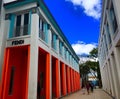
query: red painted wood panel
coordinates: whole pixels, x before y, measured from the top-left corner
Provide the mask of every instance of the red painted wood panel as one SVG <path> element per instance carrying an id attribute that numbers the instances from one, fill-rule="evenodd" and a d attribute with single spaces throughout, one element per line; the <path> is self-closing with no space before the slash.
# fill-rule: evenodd
<path id="1" fill-rule="evenodd" d="M 56 61 L 56 98 L 59 98 L 60 96 L 60 74 L 59 76 L 60 72 L 60 69 L 58 63 L 59 65 L 58 61 L 59 62 L 57 58 Z"/>
<path id="2" fill-rule="evenodd" d="M 65 64 L 63 62 L 62 67 L 62 77 L 63 89 L 63 95 L 66 95 L 67 94 L 66 83 L 66 75 L 65 71 L 66 73 L 65 68 Z"/>
<path id="3" fill-rule="evenodd" d="M 46 95 L 45 99 L 50 99 L 50 56 L 51 55 L 47 54 L 46 61 Z"/>
<path id="4" fill-rule="evenodd" d="M 26 95 L 27 97 L 28 95 L 27 96 L 27 91 L 28 87 L 27 89 L 26 87 L 28 83 L 26 80 L 27 78 L 27 61 L 28 61 L 27 59 L 28 55 L 27 51 L 27 47 L 16 47 L 14 48 L 8 48 L 6 52 L 7 54 L 6 53 L 6 58 L 4 62 L 5 62 L 4 67 L 5 67 L 4 72 L 3 79 L 4 79 L 3 81 L 4 85 L 3 83 L 2 94 L 2 98 L 0 99 L 27 99 Z M 12 76 L 12 71 L 14 67 L 14 72 L 12 77 L 11 74 Z M 10 89 L 10 84 L 12 80 L 12 86 Z M 11 92 L 10 90 L 11 88 Z"/>

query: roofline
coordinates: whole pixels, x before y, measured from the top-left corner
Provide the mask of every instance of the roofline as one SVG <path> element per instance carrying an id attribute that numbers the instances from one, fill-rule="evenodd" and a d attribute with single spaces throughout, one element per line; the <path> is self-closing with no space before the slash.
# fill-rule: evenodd
<path id="1" fill-rule="evenodd" d="M 50 11 L 46 5 L 43 0 L 17 0 L 19 1 L 15 1 L 8 3 L 4 4 L 4 7 L 7 9 L 16 7 L 27 4 L 27 3 L 38 2 L 39 5 L 41 9 L 42 9 L 46 16 L 57 31 L 59 34 L 63 39 L 64 42 L 65 40 L 65 42 L 75 56 L 76 57 L 72 56 L 78 61 L 79 61 L 79 58 L 71 46 L 71 45 L 64 34 L 61 29 L 57 23 L 55 19 L 52 15 Z"/>
<path id="2" fill-rule="evenodd" d="M 37 0 L 16 0 L 18 1 L 14 1 L 7 3 L 4 4 L 5 9 L 8 9 L 18 7 L 22 5 L 29 4 L 27 3 L 37 2 Z"/>
<path id="3" fill-rule="evenodd" d="M 63 39 L 71 50 L 72 50 L 73 54 L 75 54 L 76 57 L 79 62 L 79 58 L 71 46 L 69 42 L 66 37 L 57 23 L 55 19 L 46 5 L 43 0 L 38 0 L 40 4 L 42 4 L 43 4 L 47 11 L 48 12 L 44 14 L 48 14 L 47 13 L 51 16 L 46 16 L 49 17 L 53 18 L 52 19 L 52 20 L 51 20 L 50 21 L 55 28 Z M 53 20 L 54 22 L 52 22 L 52 21 Z M 43 10 L 43 9 L 42 8 L 42 10 Z M 44 12 L 45 12 L 45 11 L 44 10 Z M 49 19 L 50 18 L 48 18 L 48 19 Z M 56 26 L 57 26 L 57 27 L 56 28 Z M 41 3 L 41 2 L 42 2 L 42 3 Z"/>
<path id="4" fill-rule="evenodd" d="M 101 15 L 100 28 L 99 32 L 98 45 L 98 49 L 99 49 L 101 38 L 101 33 L 103 21 L 104 12 L 105 2 L 107 0 L 103 0 L 102 3 L 102 11 Z"/>

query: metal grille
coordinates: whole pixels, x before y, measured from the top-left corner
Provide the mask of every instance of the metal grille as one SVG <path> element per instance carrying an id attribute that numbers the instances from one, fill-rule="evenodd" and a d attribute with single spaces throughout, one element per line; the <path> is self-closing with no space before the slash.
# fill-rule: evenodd
<path id="1" fill-rule="evenodd" d="M 51 45 L 52 43 L 52 48 L 55 49 L 56 49 L 56 45 L 54 41 L 52 39 Z"/>
<path id="2" fill-rule="evenodd" d="M 28 35 L 28 25 L 23 25 L 25 26 L 19 26 L 15 27 L 14 33 L 14 37 L 22 36 L 27 35 Z"/>
<path id="3" fill-rule="evenodd" d="M 45 41 L 45 33 L 41 30 L 39 30 L 39 37 L 43 40 Z"/>

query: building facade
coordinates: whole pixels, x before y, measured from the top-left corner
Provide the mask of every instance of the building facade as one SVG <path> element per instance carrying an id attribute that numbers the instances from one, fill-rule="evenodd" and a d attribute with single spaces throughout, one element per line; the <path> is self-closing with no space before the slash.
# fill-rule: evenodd
<path id="1" fill-rule="evenodd" d="M 3 36 L 2 36 L 0 44 L 1 44 L 0 49 L 0 60 L 1 58 L 0 67 L 0 71 L 1 69 L 0 76 L 0 99 L 39 99 L 39 97 L 43 99 L 46 99 L 59 98 L 66 95 L 74 92 L 80 89 L 80 85 L 79 64 L 79 60 L 78 56 L 77 56 L 69 43 L 58 25 L 43 1 L 44 0 L 18 0 L 16 1 L 11 2 L 7 3 L 4 3 L 4 7 L 3 26 L 3 33 L 2 31 Z"/>
<path id="2" fill-rule="evenodd" d="M 105 90 L 114 97 L 116 98 L 114 99 L 120 99 L 120 93 L 119 95 L 120 89 L 120 71 L 119 73 L 120 69 L 120 8 L 119 3 L 120 5 L 120 0 L 103 0 L 102 9 L 101 27 L 100 31 L 99 44 L 98 52 L 99 58 L 100 67 L 102 79 L 103 85 L 103 89 Z"/>
<path id="3" fill-rule="evenodd" d="M 2 75 L 1 77 L 2 73 L 2 66 L 3 62 L 4 50 L 6 42 L 5 38 L 5 34 L 3 33 L 4 29 L 4 23 L 5 23 L 4 19 L 5 15 L 3 7 L 3 0 L 0 0 L 0 94 L 1 92 L 1 83 Z"/>

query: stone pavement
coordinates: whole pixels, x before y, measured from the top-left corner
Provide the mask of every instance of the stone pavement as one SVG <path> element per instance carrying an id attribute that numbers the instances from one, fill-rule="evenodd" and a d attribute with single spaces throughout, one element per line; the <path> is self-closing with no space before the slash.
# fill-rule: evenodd
<path id="1" fill-rule="evenodd" d="M 85 90 L 85 94 L 83 94 L 82 90 L 75 93 L 69 95 L 62 98 L 60 99 L 113 99 L 113 98 L 101 89 L 95 89 L 93 93 L 90 93 L 89 96 Z"/>

